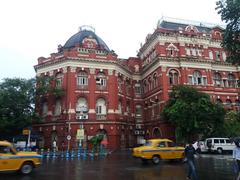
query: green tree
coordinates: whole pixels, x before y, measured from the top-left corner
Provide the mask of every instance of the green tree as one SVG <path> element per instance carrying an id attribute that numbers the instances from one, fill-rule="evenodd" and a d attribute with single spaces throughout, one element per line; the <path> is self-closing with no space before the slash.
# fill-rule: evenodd
<path id="1" fill-rule="evenodd" d="M 227 112 L 225 116 L 224 129 L 224 135 L 228 137 L 240 137 L 240 112 L 234 111 L 230 111 L 228 112 Z"/>
<path id="2" fill-rule="evenodd" d="M 21 133 L 22 129 L 31 125 L 33 119 L 37 119 L 34 109 L 35 97 L 35 79 L 26 80 L 18 78 L 10 79 L 6 78 L 0 85 L 0 139 L 9 139 L 13 136 Z"/>
<path id="3" fill-rule="evenodd" d="M 42 77 L 37 77 L 36 82 L 37 82 L 36 95 L 37 101 L 38 101 L 43 97 L 46 95 L 50 95 L 50 94 L 55 96 L 56 97 L 61 97 L 65 95 L 65 90 L 60 87 L 56 87 L 51 84 L 55 83 L 56 85 L 56 79 L 52 77 L 44 76 Z"/>
<path id="4" fill-rule="evenodd" d="M 240 65 L 240 0 L 220 0 L 215 4 L 217 5 L 216 10 L 218 10 L 218 14 L 221 14 L 221 19 L 227 23 L 227 26 L 224 32 L 224 34 L 222 44 L 224 48 L 229 52 L 227 60 L 232 63 L 235 64 Z"/>
<path id="5" fill-rule="evenodd" d="M 163 110 L 162 114 L 164 118 L 173 124 L 176 128 L 176 134 L 177 140 L 188 141 L 200 134 L 206 136 L 216 135 L 220 134 L 223 129 L 224 116 L 225 112 L 224 108 L 221 105 L 211 102 L 209 95 L 198 91 L 191 87 L 181 85 L 179 86 L 175 86 L 169 96 L 169 100 Z"/>

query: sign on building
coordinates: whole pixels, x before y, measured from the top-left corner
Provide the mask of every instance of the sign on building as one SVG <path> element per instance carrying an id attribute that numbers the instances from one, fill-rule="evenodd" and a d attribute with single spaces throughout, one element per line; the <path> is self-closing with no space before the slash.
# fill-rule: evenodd
<path id="1" fill-rule="evenodd" d="M 78 129 L 77 132 L 76 139 L 81 140 L 85 139 L 84 138 L 84 129 Z"/>

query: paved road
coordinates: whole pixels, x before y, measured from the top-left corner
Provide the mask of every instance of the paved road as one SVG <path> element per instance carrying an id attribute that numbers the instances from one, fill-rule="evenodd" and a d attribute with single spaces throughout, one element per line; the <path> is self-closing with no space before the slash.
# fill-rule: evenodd
<path id="1" fill-rule="evenodd" d="M 63 159 L 59 158 L 53 159 L 43 159 L 43 165 L 39 168 L 34 170 L 32 174 L 27 176 L 23 176 L 15 173 L 0 173 L 0 180 L 186 180 L 186 165 L 180 162 L 164 161 L 158 165 L 154 165 L 150 162 L 146 164 L 142 164 L 140 160 L 132 157 L 129 151 L 122 151 L 120 152 L 115 152 L 104 158 L 89 158 L 85 160 L 81 159 Z M 233 180 L 231 155 L 202 155 L 197 161 L 197 169 L 200 180 Z"/>

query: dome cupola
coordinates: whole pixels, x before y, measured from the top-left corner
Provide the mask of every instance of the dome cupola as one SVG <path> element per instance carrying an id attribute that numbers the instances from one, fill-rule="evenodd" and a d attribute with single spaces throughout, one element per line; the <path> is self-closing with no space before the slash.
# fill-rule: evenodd
<path id="1" fill-rule="evenodd" d="M 93 27 L 89 26 L 82 26 L 79 28 L 79 32 L 70 37 L 67 41 L 63 47 L 63 49 L 69 49 L 75 47 L 78 45 L 81 47 L 92 49 L 95 49 L 104 50 L 108 52 L 110 52 L 110 50 L 106 44 L 100 37 L 96 35 L 95 30 Z"/>

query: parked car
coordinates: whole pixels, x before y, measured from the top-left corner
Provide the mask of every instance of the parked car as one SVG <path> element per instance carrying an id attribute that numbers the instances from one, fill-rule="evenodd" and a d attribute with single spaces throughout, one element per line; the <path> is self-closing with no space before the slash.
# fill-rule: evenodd
<path id="1" fill-rule="evenodd" d="M 208 151 L 213 152 L 219 152 L 217 153 L 221 154 L 225 151 L 232 151 L 235 147 L 235 145 L 232 140 L 231 142 L 229 138 L 207 138 L 205 141 L 205 145 L 208 149 Z"/>
<path id="2" fill-rule="evenodd" d="M 205 145 L 204 141 L 196 141 L 193 145 L 193 146 L 197 152 L 198 153 L 203 153 L 208 152 L 208 149 Z"/>
<path id="3" fill-rule="evenodd" d="M 159 163 L 161 159 L 165 159 L 169 160 L 174 159 L 182 160 L 184 157 L 184 147 L 178 146 L 176 146 L 174 142 L 168 139 L 150 139 L 145 141 L 147 142 L 142 146 L 134 148 L 132 153 L 133 157 L 135 157 L 139 158 L 144 162 L 151 159 L 154 164 L 158 164 Z"/>
<path id="4" fill-rule="evenodd" d="M 41 163 L 41 157 L 43 157 L 35 152 L 18 152 L 13 146 L 10 142 L 4 141 L 0 141 L 0 172 L 3 171 L 18 171 L 22 173 L 23 174 L 28 174 L 32 172 L 33 168 L 34 168 L 38 167 Z"/>

